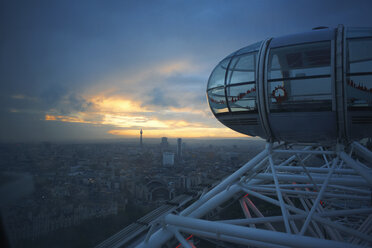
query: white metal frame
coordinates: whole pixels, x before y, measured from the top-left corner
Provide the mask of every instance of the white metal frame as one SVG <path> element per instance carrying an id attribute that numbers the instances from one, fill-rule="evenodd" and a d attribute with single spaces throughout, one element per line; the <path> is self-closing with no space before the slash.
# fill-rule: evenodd
<path id="1" fill-rule="evenodd" d="M 333 147 L 323 147 L 319 145 L 309 145 L 291 144 L 274 146 L 269 142 L 264 150 L 188 207 L 178 214 L 171 213 L 165 216 L 160 222 L 161 228 L 151 228 L 144 241 L 137 246 L 141 248 L 146 247 L 160 247 L 164 245 L 174 243 L 174 238 L 185 247 L 195 247 L 191 241 L 185 239 L 184 235 L 192 235 L 197 237 L 224 241 L 233 244 L 240 244 L 252 247 L 359 247 L 372 246 L 372 211 L 371 200 L 372 178 L 372 169 L 356 159 L 355 155 L 362 154 L 367 163 L 372 163 L 372 153 L 367 149 L 358 143 L 354 142 L 348 147 L 338 144 Z M 229 200 L 238 196 L 242 210 L 242 214 L 245 218 L 230 220 L 209 220 L 205 218 L 207 214 Z M 264 209 L 260 209 L 254 202 L 258 199 L 276 208 L 282 214 L 275 216 L 264 216 Z"/>

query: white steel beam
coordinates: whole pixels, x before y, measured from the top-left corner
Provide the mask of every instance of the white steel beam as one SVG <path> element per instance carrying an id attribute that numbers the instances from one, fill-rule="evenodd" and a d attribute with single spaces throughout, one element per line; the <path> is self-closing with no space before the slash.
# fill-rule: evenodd
<path id="1" fill-rule="evenodd" d="M 348 155 L 344 152 L 342 152 L 341 151 L 340 156 L 346 163 L 348 165 L 352 168 L 361 176 L 368 182 L 369 186 L 372 186 L 372 174 L 370 169 L 369 169 L 364 165 L 359 162 L 354 160 Z"/>
<path id="2" fill-rule="evenodd" d="M 368 161 L 371 161 L 372 163 L 372 152 L 365 147 L 363 146 L 359 143 L 354 141 L 352 144 L 352 146 L 362 157 Z"/>
<path id="3" fill-rule="evenodd" d="M 362 233 L 359 232 L 353 229 L 323 218 L 316 214 L 313 214 L 313 219 L 323 224 L 330 226 L 339 230 L 345 233 L 351 234 L 365 240 L 369 242 L 372 242 L 372 237 L 366 234 Z M 266 196 L 248 189 L 247 187 L 241 186 L 244 191 L 249 194 L 268 202 L 278 206 L 280 206 L 280 205 L 279 201 Z M 290 206 L 291 205 L 285 205 L 286 208 L 291 211 L 298 214 L 307 214 L 307 212 L 298 208 Z"/>
<path id="4" fill-rule="evenodd" d="M 171 229 L 169 228 L 174 234 L 178 241 L 182 244 L 183 248 L 192 248 L 192 247 L 186 239 L 181 235 L 177 229 L 173 228 Z"/>
<path id="5" fill-rule="evenodd" d="M 276 190 L 277 195 L 279 200 L 280 205 L 284 220 L 285 228 L 287 233 L 291 233 L 290 224 L 289 226 L 288 216 L 289 214 L 286 208 L 285 208 L 283 199 L 282 194 L 280 190 L 279 182 L 277 177 L 274 165 L 271 154 L 269 154 L 269 162 L 272 172 L 275 184 Z"/>
<path id="6" fill-rule="evenodd" d="M 339 177 L 331 178 L 329 183 L 333 184 L 351 186 L 358 186 L 363 187 L 368 186 L 367 182 L 364 181 L 366 180 L 362 180 L 362 177 L 358 176 L 337 176 Z M 284 181 L 294 182 L 309 183 L 309 180 L 307 176 L 299 175 L 278 174 L 277 176 L 279 180 Z M 266 180 L 272 180 L 274 176 L 270 173 L 260 173 L 254 178 Z M 314 176 L 313 179 L 317 184 L 323 182 L 325 178 L 325 176 L 321 175 L 323 176 Z"/>
<path id="7" fill-rule="evenodd" d="M 349 199 L 364 201 L 370 201 L 372 196 L 368 195 L 363 196 L 354 194 L 334 193 L 324 193 L 323 196 L 328 198 Z M 318 194 L 317 192 L 298 190 L 294 190 L 282 189 L 282 185 L 281 188 L 281 192 L 284 193 L 291 194 L 291 197 L 295 197 L 299 198 L 301 196 L 305 196 L 313 198 L 316 198 Z M 254 186 L 246 186 L 249 188 L 259 192 L 276 192 L 276 189 L 267 187 L 256 186 L 252 185 Z"/>
<path id="8" fill-rule="evenodd" d="M 328 184 L 330 178 L 332 174 L 334 169 L 338 162 L 338 157 L 333 160 L 332 166 L 319 192 L 314 204 L 311 209 L 306 219 L 304 224 L 301 229 L 300 234 L 300 235 L 304 235 L 305 232 L 315 211 L 317 208 Z"/>
<path id="9" fill-rule="evenodd" d="M 246 218 L 249 219 L 253 218 L 252 217 L 248 208 L 247 204 L 244 200 L 243 198 L 239 200 L 239 202 Z M 251 226 L 249 227 L 256 228 L 255 224 L 253 223 L 248 224 Z"/>
<path id="10" fill-rule="evenodd" d="M 275 169 L 278 171 L 299 172 L 305 172 L 302 167 L 288 166 L 275 166 Z M 330 168 L 311 167 L 307 166 L 306 168 L 309 172 L 320 173 L 328 173 L 329 169 Z M 344 174 L 353 175 L 358 174 L 352 169 L 336 169 L 335 168 L 334 173 L 340 174 Z"/>
<path id="11" fill-rule="evenodd" d="M 254 247 L 271 248 L 288 248 L 288 246 L 284 246 L 275 244 L 268 242 L 266 242 L 258 241 L 246 238 L 239 238 L 228 235 L 220 234 L 222 233 L 217 233 L 212 230 L 208 231 L 203 231 L 199 230 L 198 229 L 197 234 L 193 234 L 193 235 L 201 237 L 208 238 L 225 241 L 235 244 L 241 244 Z M 183 227 L 182 230 L 186 233 L 195 233 L 195 229 L 194 229 Z M 153 247 L 149 247 L 147 248 L 151 248 Z"/>
<path id="12" fill-rule="evenodd" d="M 246 219 L 242 219 L 222 220 L 217 222 L 221 222 L 231 224 L 242 225 L 246 225 L 254 223 L 257 224 L 269 222 L 278 222 L 283 221 L 283 216 L 271 216 L 267 217 L 261 217 Z M 359 215 L 363 215 L 372 214 L 372 208 L 360 208 L 362 209 L 340 210 L 335 210 L 328 212 L 319 213 L 317 214 L 321 217 L 335 217 L 340 216 Z M 294 215 L 290 215 L 288 218 L 291 220 L 305 219 L 307 215 L 308 214 L 296 214 Z"/>
<path id="13" fill-rule="evenodd" d="M 224 235 L 243 239 L 247 239 L 264 242 L 268 242 L 279 245 L 308 248 L 319 247 L 332 247 L 336 248 L 343 247 L 359 247 L 347 243 L 335 241 L 321 239 L 285 233 L 271 231 L 239 226 L 217 222 L 215 222 L 170 214 L 164 218 L 165 223 L 171 225 L 175 226 L 184 232 L 186 228 L 197 236 L 199 231 L 206 232 L 213 232 L 220 235 Z"/>
<path id="14" fill-rule="evenodd" d="M 263 214 L 259 211 L 259 210 L 254 204 L 248 197 L 245 197 L 243 198 L 244 200 L 255 213 L 258 216 L 264 218 Z M 274 227 L 271 225 L 272 224 L 267 222 L 263 224 L 265 224 L 265 225 L 269 230 L 276 231 Z"/>
<path id="15" fill-rule="evenodd" d="M 291 220 L 289 217 L 289 222 L 294 233 L 294 234 L 298 234 L 299 232 L 299 231 L 296 224 L 294 220 Z M 291 199 L 286 195 L 284 195 L 284 200 L 285 198 L 286 202 L 292 206 L 294 206 L 294 205 Z M 312 229 L 310 228 L 309 227 L 310 232 L 315 236 L 316 236 Z"/>
<path id="16" fill-rule="evenodd" d="M 355 245 L 372 245 L 372 238 L 369 234 L 371 220 L 361 222 L 366 215 L 372 214 L 372 210 L 370 201 L 372 176 L 371 169 L 352 158 L 344 152 L 338 152 L 345 148 L 339 145 L 325 152 L 321 146 L 315 147 L 307 146 L 300 150 L 298 145 L 289 145 L 290 149 L 272 148 L 272 144 L 267 144 L 265 150 L 260 153 L 184 210 L 177 216 L 169 214 L 161 221 L 162 225 L 159 230 L 154 227 L 138 247 L 143 248 L 147 247 L 156 248 L 160 247 L 173 237 L 179 240 L 184 247 L 193 247 L 181 234 L 189 233 L 201 237 L 209 238 L 256 247 L 285 247 L 289 246 L 302 247 L 357 247 Z M 249 197 L 244 197 L 239 200 L 247 219 L 216 221 L 196 219 L 201 218 L 231 198 L 241 197 L 243 192 L 249 193 Z M 255 206 L 249 198 L 251 196 L 280 207 L 283 216 L 274 216 L 264 217 L 259 208 Z M 318 158 L 312 162 L 311 166 L 306 166 L 303 161 L 318 155 L 323 156 L 325 164 L 316 165 Z M 287 233 L 277 232 L 272 225 L 275 221 L 284 223 Z M 254 224 L 264 224 L 268 230 L 259 229 Z M 300 232 L 297 227 L 298 221 L 304 223 Z M 301 166 L 292 166 L 297 157 Z M 321 199 L 326 202 L 325 208 L 319 205 Z M 306 234 L 311 236 L 290 234 L 291 228 L 294 233 Z M 345 161 L 351 168 L 342 168 Z M 258 218 L 252 218 L 251 212 L 255 214 Z M 357 145 L 352 144 L 356 150 L 360 149 Z M 335 158 L 338 153 L 342 160 Z M 294 198 L 298 198 L 300 202 L 295 202 Z M 319 188 L 318 193 L 312 191 Z M 340 237 L 339 231 L 344 235 Z M 302 203 L 299 208 L 297 203 Z"/>
<path id="17" fill-rule="evenodd" d="M 294 153 L 311 154 L 323 154 L 334 155 L 337 153 L 334 151 L 325 151 L 309 150 L 291 150 L 293 149 L 284 150 L 276 149 L 278 150 L 273 150 L 274 153 Z"/>
<path id="18" fill-rule="evenodd" d="M 198 208 L 205 202 L 209 200 L 212 197 L 223 190 L 225 190 L 227 186 L 231 185 L 234 181 L 239 180 L 240 177 L 248 171 L 250 170 L 258 163 L 267 156 L 268 152 L 267 147 L 265 150 L 260 153 L 243 166 L 238 170 L 224 180 L 200 199 L 193 204 L 182 212 L 181 216 L 186 216 Z"/>

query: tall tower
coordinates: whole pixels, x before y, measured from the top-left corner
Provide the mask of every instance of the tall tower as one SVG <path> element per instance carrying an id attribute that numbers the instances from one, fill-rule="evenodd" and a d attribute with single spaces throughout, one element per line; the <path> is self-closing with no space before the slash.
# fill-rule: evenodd
<path id="1" fill-rule="evenodd" d="M 142 138 L 143 131 L 141 128 L 140 133 L 140 147 L 142 148 L 143 147 L 143 143 Z"/>
<path id="2" fill-rule="evenodd" d="M 160 142 L 161 148 L 163 151 L 164 151 L 168 149 L 168 145 L 169 146 L 167 137 L 162 137 L 161 140 L 161 144 Z"/>
<path id="3" fill-rule="evenodd" d="M 183 139 L 179 138 L 177 140 L 177 157 L 178 161 L 181 161 L 182 157 L 182 140 Z"/>

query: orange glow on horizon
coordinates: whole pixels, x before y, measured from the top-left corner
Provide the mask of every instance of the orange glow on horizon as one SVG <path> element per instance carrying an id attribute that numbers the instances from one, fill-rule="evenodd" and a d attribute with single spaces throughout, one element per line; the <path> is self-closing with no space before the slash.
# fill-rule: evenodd
<path id="1" fill-rule="evenodd" d="M 87 121 L 77 117 L 70 116 L 54 115 L 50 115 L 46 114 L 45 116 L 45 120 L 50 121 L 60 121 L 64 122 L 79 123 L 97 124 L 101 124 L 100 123 L 92 121 Z"/>
<path id="2" fill-rule="evenodd" d="M 239 137 L 242 138 L 248 136 L 236 132 L 227 128 L 206 128 L 191 127 L 187 128 L 162 129 L 151 129 L 149 130 L 143 129 L 144 137 L 153 138 L 165 137 L 174 138 L 182 137 L 185 138 L 235 138 Z M 131 129 L 129 130 L 111 130 L 107 132 L 111 134 L 119 136 L 130 137 L 138 137 L 139 129 Z"/>
<path id="3" fill-rule="evenodd" d="M 131 127 L 135 126 L 140 127 L 164 128 L 170 127 L 167 124 L 161 121 L 143 116 L 127 116 L 111 114 L 104 114 L 104 118 L 102 122 L 102 124 L 109 125 L 111 125 L 119 127 Z"/>
<path id="4" fill-rule="evenodd" d="M 193 65 L 190 61 L 186 60 L 179 60 L 177 61 L 171 61 L 163 64 L 163 65 L 156 67 L 155 66 L 155 71 L 157 71 L 162 74 L 167 75 L 179 71 L 183 71 L 192 70 L 194 66 Z"/>
<path id="5" fill-rule="evenodd" d="M 144 129 L 145 137 L 154 138 L 162 137 L 164 136 L 174 138 L 178 137 L 193 138 L 225 138 L 248 137 L 224 127 L 214 127 L 202 121 L 209 118 L 206 111 L 184 107 L 178 108 L 172 107 L 166 108 L 156 111 L 150 110 L 151 106 L 145 108 L 140 102 L 119 96 L 106 96 L 98 95 L 87 97 L 87 102 L 91 103 L 88 108 L 81 112 L 76 112 L 70 115 L 60 115 L 55 108 L 45 115 L 45 121 L 56 121 L 97 125 L 111 127 L 111 129 L 108 133 L 115 136 L 132 137 L 137 137 L 140 128 Z M 186 120 L 187 114 L 192 114 L 193 121 Z M 162 119 L 167 115 L 170 119 Z M 185 113 L 185 118 L 181 113 Z M 189 120 L 191 115 L 188 115 Z"/>
<path id="6" fill-rule="evenodd" d="M 90 101 L 94 104 L 94 108 L 100 112 L 107 113 L 138 113 L 151 112 L 151 111 L 144 107 L 142 107 L 140 103 L 129 99 L 126 99 L 118 97 L 111 97 L 95 96 L 90 99 Z"/>
<path id="7" fill-rule="evenodd" d="M 54 121 L 58 119 L 54 116 L 52 115 L 47 115 L 49 114 L 45 115 L 45 120 L 52 121 Z"/>

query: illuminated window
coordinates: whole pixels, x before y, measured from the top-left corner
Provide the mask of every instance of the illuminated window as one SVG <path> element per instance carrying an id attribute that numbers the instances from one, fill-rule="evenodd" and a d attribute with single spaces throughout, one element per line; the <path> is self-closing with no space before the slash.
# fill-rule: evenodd
<path id="1" fill-rule="evenodd" d="M 215 68 L 210 77 L 208 84 L 208 89 L 207 94 L 210 106 L 215 114 L 225 113 L 229 111 L 229 107 L 232 112 L 240 112 L 257 111 L 256 98 L 256 70 L 258 49 L 261 43 L 262 42 L 257 43 L 239 50 L 224 60 Z M 225 95 L 225 89 L 227 93 L 227 98 Z"/>
<path id="2" fill-rule="evenodd" d="M 226 71 L 230 58 L 226 58 L 228 59 L 225 59 L 216 66 L 211 75 L 208 82 L 208 87 L 206 88 L 210 89 L 221 86 L 223 86 L 225 85 L 225 81 Z"/>
<path id="3" fill-rule="evenodd" d="M 371 37 L 353 38 L 349 38 L 347 41 L 348 54 L 347 59 L 348 60 L 347 67 L 347 75 L 346 79 L 347 86 L 346 86 L 348 109 L 351 110 L 366 110 L 370 111 L 372 109 L 372 30 L 366 30 L 365 35 L 370 35 Z M 357 30 L 352 30 L 348 33 L 348 37 L 353 35 Z M 363 35 L 359 29 L 358 31 L 358 35 Z"/>
<path id="4" fill-rule="evenodd" d="M 228 86 L 226 90 L 227 92 L 227 97 L 229 105 L 230 108 L 232 112 L 247 111 L 257 111 L 256 100 L 256 84 L 254 83 L 248 83 L 250 84 L 246 84 L 234 86 Z"/>
<path id="5" fill-rule="evenodd" d="M 227 80 L 227 84 L 235 84 L 255 81 L 256 60 L 257 54 L 258 53 L 250 53 L 252 54 L 248 54 L 234 57 L 231 62 L 228 71 Z"/>
<path id="6" fill-rule="evenodd" d="M 215 114 L 223 113 L 228 112 L 228 110 L 226 102 L 225 92 L 224 87 L 218 87 L 220 88 L 215 88 L 207 91 L 208 96 L 209 104 Z"/>
<path id="7" fill-rule="evenodd" d="M 332 104 L 331 68 L 330 64 L 331 58 L 331 44 L 329 40 L 324 42 L 320 42 L 297 45 L 275 48 L 270 50 L 268 68 L 268 93 L 270 108 L 271 112 L 290 111 L 318 111 L 331 110 Z"/>

